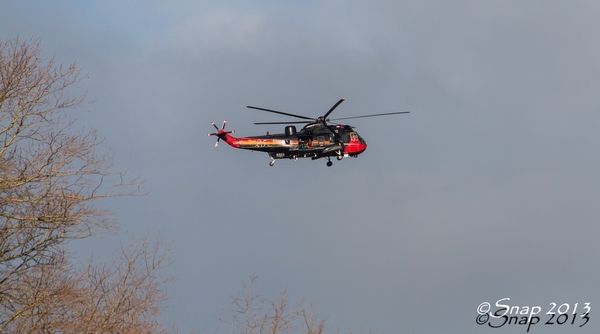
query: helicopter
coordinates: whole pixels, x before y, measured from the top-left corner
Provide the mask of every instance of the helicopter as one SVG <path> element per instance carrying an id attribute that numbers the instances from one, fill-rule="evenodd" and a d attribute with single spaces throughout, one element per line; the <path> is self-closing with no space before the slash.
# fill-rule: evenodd
<path id="1" fill-rule="evenodd" d="M 327 122 L 343 120 L 410 113 L 408 111 L 374 114 L 332 119 L 327 118 L 346 98 L 342 98 L 322 116 L 315 118 L 263 108 L 251 106 L 247 106 L 247 108 L 303 119 L 303 121 L 283 122 L 262 122 L 254 123 L 255 125 L 278 124 L 286 124 L 283 134 L 270 134 L 246 137 L 233 137 L 234 130 L 225 131 L 226 121 L 225 119 L 220 129 L 212 121 L 211 124 L 218 132 L 206 134 L 210 136 L 217 136 L 215 147 L 217 147 L 221 139 L 234 148 L 265 152 L 270 156 L 269 166 L 273 166 L 276 159 L 290 159 L 309 158 L 313 160 L 323 158 L 327 159 L 326 166 L 331 167 L 333 163 L 330 159 L 334 157 L 339 161 L 346 157 L 357 157 L 366 150 L 367 142 L 349 125 Z M 296 126 L 290 124 L 306 124 L 302 129 L 297 130 Z"/>

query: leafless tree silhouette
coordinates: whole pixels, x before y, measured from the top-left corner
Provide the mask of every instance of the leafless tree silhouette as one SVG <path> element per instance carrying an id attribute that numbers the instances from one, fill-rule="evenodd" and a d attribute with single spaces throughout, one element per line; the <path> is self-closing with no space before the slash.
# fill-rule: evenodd
<path id="1" fill-rule="evenodd" d="M 273 298 L 263 298 L 254 286 L 256 282 L 256 276 L 251 276 L 249 283 L 243 283 L 243 290 L 236 295 L 231 297 L 233 306 L 225 311 L 231 314 L 231 318 L 219 318 L 220 321 L 228 325 L 227 331 L 237 334 L 289 334 L 293 333 L 312 334 L 324 334 L 328 332 L 325 326 L 325 319 L 320 319 L 315 310 L 315 303 L 310 303 L 307 307 L 302 299 L 291 306 L 287 291 L 282 292 Z M 340 333 L 340 329 L 336 329 L 332 332 Z M 373 334 L 376 332 L 371 330 L 367 333 Z M 352 334 L 351 329 L 347 332 Z"/>
<path id="2" fill-rule="evenodd" d="M 99 142 L 95 129 L 75 130 L 74 120 L 68 111 L 86 104 L 85 95 L 77 94 L 77 85 L 83 78 L 75 63 L 68 66 L 56 65 L 53 59 L 41 58 L 40 40 L 20 40 L 16 38 L 0 43 L 0 332 L 21 333 L 152 333 L 161 331 L 163 327 L 157 320 L 160 302 L 165 298 L 158 272 L 166 263 L 164 257 L 166 250 L 162 241 L 154 245 L 145 239 L 140 244 L 122 248 L 119 256 L 111 262 L 81 266 L 74 265 L 65 247 L 69 240 L 86 238 L 100 232 L 114 231 L 116 225 L 109 213 L 98 205 L 98 200 L 109 197 L 139 194 L 140 183 L 136 180 L 126 181 L 123 173 L 113 173 L 111 158 L 97 153 Z"/>

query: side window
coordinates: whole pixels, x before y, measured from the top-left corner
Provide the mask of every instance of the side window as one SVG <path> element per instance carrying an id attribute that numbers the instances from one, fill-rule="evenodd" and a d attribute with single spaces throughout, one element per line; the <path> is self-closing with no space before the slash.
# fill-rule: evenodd
<path id="1" fill-rule="evenodd" d="M 324 136 L 319 136 L 318 135 L 317 140 L 320 146 L 321 144 L 321 147 L 324 143 Z"/>

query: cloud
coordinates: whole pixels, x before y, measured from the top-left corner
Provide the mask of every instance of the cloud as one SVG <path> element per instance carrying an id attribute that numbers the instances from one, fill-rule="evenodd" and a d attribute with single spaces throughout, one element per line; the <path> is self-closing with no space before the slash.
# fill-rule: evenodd
<path id="1" fill-rule="evenodd" d="M 198 56 L 198 53 L 207 53 L 225 50 L 236 50 L 236 52 L 249 53 L 257 51 L 255 42 L 264 29 L 264 20 L 259 14 L 246 12 L 235 8 L 216 8 L 207 12 L 202 12 L 176 26 L 172 29 L 169 37 L 170 43 L 175 48 L 191 57 Z"/>
<path id="2" fill-rule="evenodd" d="M 145 177 L 150 196 L 114 206 L 127 231 L 160 230 L 166 238 L 176 239 L 173 274 L 179 277 L 169 315 L 184 328 L 210 324 L 243 279 L 256 272 L 267 294 L 287 285 L 291 294 L 319 300 L 318 309 L 331 326 L 372 327 L 383 333 L 404 331 L 456 332 L 473 331 L 476 305 L 510 295 L 523 303 L 595 301 L 593 281 L 599 276 L 589 256 L 598 251 L 593 238 L 597 235 L 598 167 L 598 82 L 597 3 L 591 2 L 526 1 L 480 2 L 475 1 L 365 2 L 228 3 L 202 4 L 183 1 L 169 6 L 157 4 L 141 10 L 137 1 L 92 12 L 84 5 L 65 17 L 34 15 L 25 9 L 11 21 L 7 14 L 0 18 L 2 36 L 18 32 L 40 34 L 58 56 L 78 60 L 94 73 L 88 95 L 99 100 L 87 119 L 107 135 L 106 144 L 116 152 L 116 162 Z M 408 115 L 360 120 L 352 123 L 370 146 L 358 159 L 344 159 L 328 169 L 322 161 L 279 161 L 271 168 L 265 153 L 238 151 L 224 145 L 215 150 L 210 123 L 225 120 L 240 136 L 282 131 L 284 127 L 254 127 L 251 122 L 284 120 L 278 116 L 245 109 L 248 104 L 311 116 L 323 114 L 342 96 L 348 99 L 334 112 L 340 117 L 371 113 L 410 110 Z"/>

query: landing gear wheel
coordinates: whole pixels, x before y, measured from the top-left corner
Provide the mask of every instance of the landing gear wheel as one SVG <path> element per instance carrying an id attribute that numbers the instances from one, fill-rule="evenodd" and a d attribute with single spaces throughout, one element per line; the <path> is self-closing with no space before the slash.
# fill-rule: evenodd
<path id="1" fill-rule="evenodd" d="M 328 161 L 326 165 L 329 167 L 331 167 L 333 163 L 334 162 Z"/>
<path id="2" fill-rule="evenodd" d="M 269 166 L 274 166 L 275 161 L 273 160 L 269 162 Z"/>
<path id="3" fill-rule="evenodd" d="M 338 155 L 337 158 L 338 161 L 341 161 L 343 159 L 343 155 Z"/>

